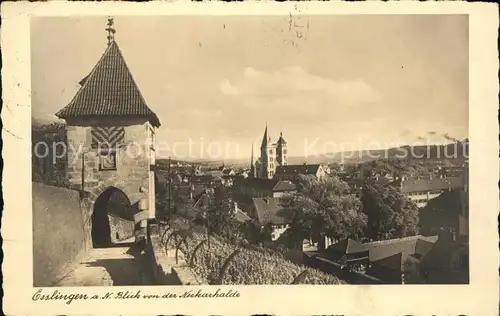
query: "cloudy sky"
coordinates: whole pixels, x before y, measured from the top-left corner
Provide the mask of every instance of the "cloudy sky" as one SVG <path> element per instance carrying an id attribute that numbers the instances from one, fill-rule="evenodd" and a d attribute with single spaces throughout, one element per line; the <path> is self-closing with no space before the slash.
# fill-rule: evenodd
<path id="1" fill-rule="evenodd" d="M 276 140 L 281 130 L 290 145 L 290 156 L 300 156 L 345 149 L 373 148 L 420 142 L 424 138 L 431 142 L 446 142 L 445 134 L 460 139 L 468 136 L 468 16 L 414 15 L 410 16 L 386 15 L 348 16 L 186 17 L 175 16 L 152 18 L 115 17 L 116 39 L 149 107 L 156 112 L 162 124 L 158 132 L 157 141 L 164 142 L 171 152 L 175 143 L 175 156 L 191 155 L 198 159 L 217 146 L 222 155 L 237 158 L 249 157 L 252 143 L 259 148 L 266 121 L 272 138 Z M 32 20 L 32 108 L 34 118 L 49 119 L 70 101 L 79 88 L 78 82 L 89 73 L 106 48 L 105 17 L 90 18 L 38 18 Z"/>

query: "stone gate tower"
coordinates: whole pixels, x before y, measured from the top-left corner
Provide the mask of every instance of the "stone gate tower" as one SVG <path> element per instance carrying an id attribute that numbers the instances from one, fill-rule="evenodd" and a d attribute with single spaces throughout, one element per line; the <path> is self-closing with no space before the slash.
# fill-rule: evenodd
<path id="1" fill-rule="evenodd" d="M 155 187 L 154 183 L 155 147 L 155 131 L 160 125 L 159 119 L 147 105 L 125 61 L 121 51 L 115 39 L 112 18 L 108 24 L 108 46 L 101 58 L 90 72 L 80 83 L 81 87 L 69 104 L 55 115 L 66 120 L 67 125 L 68 149 L 68 177 L 72 187 L 90 193 L 90 201 L 93 205 L 98 198 L 111 188 L 124 193 L 129 201 L 128 211 L 148 210 L 148 218 L 155 218 Z"/>

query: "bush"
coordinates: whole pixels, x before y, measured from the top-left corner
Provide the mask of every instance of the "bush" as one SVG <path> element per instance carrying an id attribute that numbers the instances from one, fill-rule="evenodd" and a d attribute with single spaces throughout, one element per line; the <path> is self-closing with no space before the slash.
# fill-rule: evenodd
<path id="1" fill-rule="evenodd" d="M 67 171 L 67 158 L 64 152 L 64 147 L 60 145 L 56 146 L 57 143 L 67 145 L 67 138 L 66 127 L 64 124 L 56 122 L 51 124 L 41 125 L 34 122 L 32 125 L 32 181 L 44 183 L 50 185 L 62 187 L 69 187 L 66 171 Z M 59 158 L 54 157 L 54 148 L 56 154 L 63 157 Z"/>
<path id="2" fill-rule="evenodd" d="M 192 230 L 192 236 L 185 239 L 187 246 L 181 243 L 180 250 L 187 255 L 188 261 L 193 260 L 193 269 L 195 273 L 205 279 L 211 284 L 216 284 L 222 268 L 227 259 L 237 248 L 241 251 L 227 264 L 227 269 L 222 277 L 221 283 L 226 285 L 247 284 L 291 284 L 298 275 L 307 270 L 307 274 L 300 284 L 338 284 L 343 283 L 336 277 L 311 268 L 295 264 L 287 260 L 280 254 L 268 249 L 261 251 L 249 249 L 244 246 L 234 246 L 217 236 L 210 236 L 210 243 L 205 242 L 201 247 L 196 247 L 207 238 L 201 229 L 194 227 L 190 227 L 189 222 L 177 219 L 169 224 L 175 230 Z M 171 237 L 168 247 L 174 248 L 175 241 Z M 195 248 L 198 248 L 196 252 L 192 258 Z"/>

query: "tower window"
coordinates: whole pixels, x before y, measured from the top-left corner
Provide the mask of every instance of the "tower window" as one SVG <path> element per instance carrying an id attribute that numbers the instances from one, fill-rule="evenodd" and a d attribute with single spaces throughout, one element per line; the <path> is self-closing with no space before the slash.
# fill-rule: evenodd
<path id="1" fill-rule="evenodd" d="M 100 170 L 116 170 L 116 151 L 112 149 L 104 149 L 99 152 L 99 166 Z"/>

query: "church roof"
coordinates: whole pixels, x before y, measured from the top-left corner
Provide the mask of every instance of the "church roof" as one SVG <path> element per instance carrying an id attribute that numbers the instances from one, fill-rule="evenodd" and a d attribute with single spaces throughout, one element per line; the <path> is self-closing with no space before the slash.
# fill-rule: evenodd
<path id="1" fill-rule="evenodd" d="M 318 169 L 322 166 L 319 164 L 314 164 L 308 165 L 304 164 L 302 165 L 293 165 L 277 166 L 276 170 L 276 174 L 296 174 L 311 175 L 311 174 L 315 175 L 318 171 Z"/>
<path id="2" fill-rule="evenodd" d="M 136 116 L 148 118 L 154 126 L 159 127 L 160 123 L 158 118 L 154 112 L 148 107 L 125 61 L 121 51 L 116 41 L 112 41 L 89 75 L 80 81 L 81 87 L 69 104 L 56 114 L 59 118 L 106 116 Z"/>

